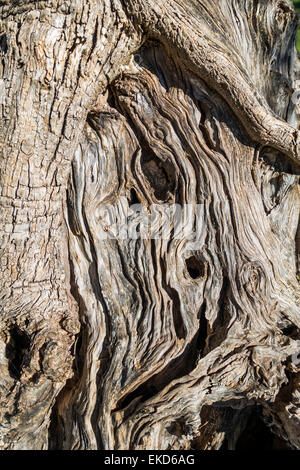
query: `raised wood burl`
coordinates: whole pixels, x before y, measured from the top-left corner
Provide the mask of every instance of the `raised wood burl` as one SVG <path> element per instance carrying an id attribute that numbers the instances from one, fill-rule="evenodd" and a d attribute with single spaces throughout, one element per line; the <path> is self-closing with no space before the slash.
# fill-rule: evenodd
<path id="1" fill-rule="evenodd" d="M 299 191 L 300 147 L 298 94 L 300 69 L 295 46 L 297 19 L 291 0 L 69 0 L 29 1 L 0 0 L 0 449 L 237 449 L 255 446 L 300 449 L 300 350 L 299 267 Z M 131 208 L 140 203 L 145 213 L 170 207 L 190 207 L 184 236 L 175 238 L 176 224 L 170 226 L 169 237 L 121 236 L 102 214 L 111 207 L 117 224 L 127 212 L 129 226 L 139 228 L 141 214 Z M 152 219 L 156 236 L 165 222 L 159 217 Z"/>

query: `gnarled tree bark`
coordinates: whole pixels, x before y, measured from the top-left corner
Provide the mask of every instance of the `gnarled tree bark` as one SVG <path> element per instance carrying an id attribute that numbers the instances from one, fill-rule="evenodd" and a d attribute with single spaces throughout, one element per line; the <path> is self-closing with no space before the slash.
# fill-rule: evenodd
<path id="1" fill-rule="evenodd" d="M 295 52 L 296 16 L 289 0 L 145 0 L 84 0 L 0 1 L 0 87 L 1 91 L 0 230 L 1 235 L 0 442 L 1 449 L 234 449 L 247 446 L 247 430 L 269 428 L 269 445 L 300 449 L 299 329 L 300 325 L 297 256 L 299 245 L 299 122 L 294 95 L 298 62 Z M 168 238 L 158 236 L 165 220 L 159 217 L 160 209 L 189 205 L 188 221 L 183 237 L 174 237 L 176 227 L 171 223 Z M 102 215 L 109 204 L 118 224 L 127 213 L 129 231 L 140 231 L 143 216 L 155 208 L 154 236 L 135 237 L 120 232 Z M 133 204 L 142 204 L 144 214 L 133 211 Z"/>

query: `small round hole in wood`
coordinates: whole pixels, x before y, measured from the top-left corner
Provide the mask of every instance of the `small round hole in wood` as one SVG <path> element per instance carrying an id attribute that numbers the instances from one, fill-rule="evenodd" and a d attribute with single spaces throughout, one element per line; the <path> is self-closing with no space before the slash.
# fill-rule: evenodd
<path id="1" fill-rule="evenodd" d="M 192 256 L 188 258 L 187 258 L 185 262 L 186 263 L 186 267 L 189 274 L 192 279 L 202 279 L 206 277 L 207 267 L 205 261 L 197 258 L 196 256 Z"/>

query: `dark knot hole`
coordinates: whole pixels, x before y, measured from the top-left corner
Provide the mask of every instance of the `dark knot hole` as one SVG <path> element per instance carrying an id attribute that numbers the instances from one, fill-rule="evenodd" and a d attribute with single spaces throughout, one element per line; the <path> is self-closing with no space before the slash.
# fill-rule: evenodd
<path id="1" fill-rule="evenodd" d="M 187 270 L 189 274 L 192 279 L 202 279 L 206 277 L 206 264 L 204 260 L 199 259 L 195 256 L 192 256 L 185 260 Z"/>

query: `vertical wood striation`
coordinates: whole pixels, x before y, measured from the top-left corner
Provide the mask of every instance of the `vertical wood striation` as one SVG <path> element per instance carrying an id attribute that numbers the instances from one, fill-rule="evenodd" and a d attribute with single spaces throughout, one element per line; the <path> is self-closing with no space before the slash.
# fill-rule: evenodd
<path id="1" fill-rule="evenodd" d="M 244 436 L 259 416 L 288 448 L 299 448 L 299 363 L 295 360 L 299 347 L 299 288 L 296 259 L 299 216 L 299 118 L 294 98 L 296 61 L 294 48 L 297 20 L 290 0 L 219 0 L 213 3 L 207 0 L 132 0 L 21 2 L 0 1 L 0 181 L 1 285 L 0 348 L 1 354 L 0 447 L 6 449 L 202 449 L 238 448 L 244 444 Z M 165 237 L 160 237 L 168 209 L 190 205 L 184 234 L 177 237 L 174 216 Z M 137 236 L 152 209 L 152 234 Z M 107 209 L 115 216 L 112 221 L 107 218 Z M 127 213 L 129 234 L 123 223 Z M 141 203 L 140 212 L 133 211 Z"/>

